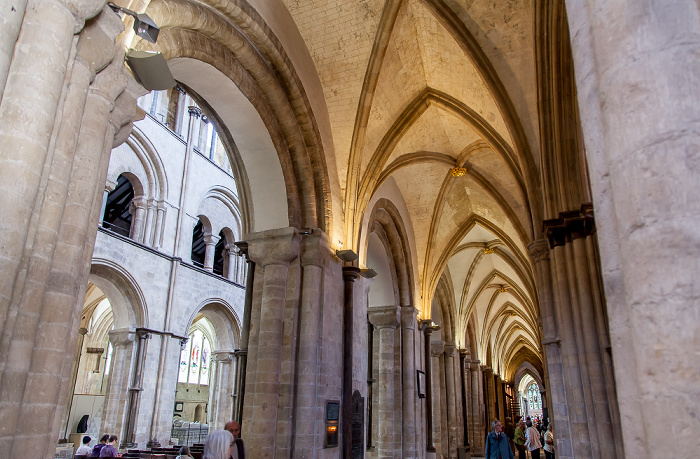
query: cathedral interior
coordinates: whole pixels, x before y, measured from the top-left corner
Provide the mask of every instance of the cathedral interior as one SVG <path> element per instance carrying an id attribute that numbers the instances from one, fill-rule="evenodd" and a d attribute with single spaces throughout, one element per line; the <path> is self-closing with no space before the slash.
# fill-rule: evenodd
<path id="1" fill-rule="evenodd" d="M 0 8 L 0 382 L 0 457 L 69 458 L 83 436 L 118 435 L 120 452 L 203 442 L 209 433 L 236 419 L 249 458 L 483 458 L 492 420 L 530 416 L 552 424 L 558 458 L 646 458 L 691 456 L 700 446 L 694 429 L 700 417 L 700 181 L 700 3 L 684 0 L 158 0 L 4 0 Z"/>

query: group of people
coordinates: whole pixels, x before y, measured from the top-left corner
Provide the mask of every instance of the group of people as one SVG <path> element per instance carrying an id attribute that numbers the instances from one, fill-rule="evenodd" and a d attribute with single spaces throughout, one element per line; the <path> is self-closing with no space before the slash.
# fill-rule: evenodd
<path id="1" fill-rule="evenodd" d="M 106 434 L 101 437 L 99 442 L 92 448 L 88 446 L 92 439 L 87 435 L 83 437 L 81 446 L 77 450 L 75 455 L 76 459 L 83 458 L 112 457 L 119 457 L 119 453 L 117 447 L 118 436 Z"/>
<path id="2" fill-rule="evenodd" d="M 547 424 L 546 431 L 542 436 L 530 418 L 518 420 L 517 428 L 512 422 L 510 417 L 506 417 L 506 423 L 504 427 L 499 420 L 494 420 L 491 425 L 492 430 L 487 436 L 485 453 L 486 459 L 514 459 L 515 451 L 518 451 L 519 459 L 527 459 L 527 451 L 529 451 L 532 459 L 539 459 L 541 448 L 545 451 L 546 459 L 554 459 L 554 437 L 551 423 Z"/>
<path id="3" fill-rule="evenodd" d="M 214 431 L 208 437 L 203 451 L 202 459 L 245 459 L 245 450 L 243 442 L 240 438 L 240 426 L 238 422 L 234 421 L 230 421 L 224 425 L 224 430 Z M 113 435 L 103 435 L 98 443 L 92 449 L 88 446 L 92 438 L 86 435 L 82 440 L 82 444 L 77 450 L 75 455 L 76 459 L 86 458 L 107 457 L 120 457 L 119 453 L 117 449 L 117 436 Z M 179 451 L 179 455 L 176 459 L 192 459 L 188 446 L 183 446 Z"/>

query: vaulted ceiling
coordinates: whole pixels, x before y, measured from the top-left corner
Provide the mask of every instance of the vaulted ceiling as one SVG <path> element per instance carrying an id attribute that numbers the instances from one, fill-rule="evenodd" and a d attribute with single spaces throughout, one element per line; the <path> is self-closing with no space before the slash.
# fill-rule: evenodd
<path id="1" fill-rule="evenodd" d="M 235 83 L 245 95 L 250 81 L 266 85 L 276 73 L 292 83 L 280 89 L 294 95 L 292 110 L 309 106 L 323 144 L 325 159 L 310 161 L 315 178 L 324 166 L 329 181 L 314 190 L 332 205 L 332 228 L 326 228 L 338 243 L 362 253 L 360 263 L 366 263 L 367 232 L 373 230 L 367 219 L 373 202 L 382 197 L 395 200 L 410 239 L 413 298 L 422 318 L 453 324 L 455 341 L 509 380 L 524 361 L 542 368 L 534 268 L 527 246 L 541 230 L 539 97 L 537 83 L 536 23 L 542 2 L 537 0 L 280 0 L 287 7 L 264 0 L 134 0 L 136 10 L 151 12 L 167 24 L 161 48 L 168 59 L 178 56 L 204 60 L 227 76 L 222 60 L 213 59 L 215 50 L 241 63 L 231 75 L 248 72 L 250 79 Z M 279 108 L 276 92 L 263 88 L 250 99 L 264 118 L 259 101 L 267 96 L 271 112 Z M 463 176 L 454 177 L 449 170 L 458 166 L 466 169 Z M 249 43 L 234 41 L 236 33 L 248 34 Z M 247 50 L 250 44 L 264 57 L 257 60 Z M 219 41 L 221 49 L 204 50 L 213 41 Z M 207 97 L 214 110 L 227 111 L 216 105 L 215 97 Z M 302 176 L 308 166 L 299 166 L 294 173 Z M 311 207 L 302 201 L 299 205 L 302 213 Z M 302 130 L 309 149 L 311 135 Z M 182 50 L 195 44 L 202 49 Z M 187 84 L 197 89 L 195 79 Z M 435 314 L 434 301 L 441 303 Z"/>
<path id="2" fill-rule="evenodd" d="M 457 344 L 468 347 L 467 326 L 471 320 L 477 345 L 470 353 L 485 360 L 488 354 L 496 371 L 512 376 L 517 354 L 540 360 L 537 304 L 533 268 L 527 249 L 537 217 L 531 202 L 538 185 L 537 97 L 535 71 L 535 13 L 533 1 L 498 1 L 369 0 L 341 2 L 322 0 L 284 0 L 309 50 L 321 82 L 331 124 L 339 184 L 343 194 L 347 245 L 357 247 L 367 206 L 383 185 L 397 188 L 404 200 L 414 240 L 419 309 L 428 318 L 438 284 L 442 281 L 452 295 L 435 321 L 454 323 Z M 466 168 L 466 175 L 453 177 L 449 170 L 457 165 Z"/>

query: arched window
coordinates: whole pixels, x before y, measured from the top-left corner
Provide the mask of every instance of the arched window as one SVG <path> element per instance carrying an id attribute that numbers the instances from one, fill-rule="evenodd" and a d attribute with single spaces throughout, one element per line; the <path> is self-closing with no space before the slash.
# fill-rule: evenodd
<path id="1" fill-rule="evenodd" d="M 134 196 L 134 190 L 129 180 L 121 174 L 118 178 L 116 187 L 107 196 L 103 221 L 103 227 L 107 228 L 116 233 L 129 237 L 132 219 L 132 215 L 129 208 Z"/>
<path id="2" fill-rule="evenodd" d="M 178 377 L 178 382 L 184 383 L 208 385 L 209 372 L 211 353 L 211 349 L 208 338 L 199 330 L 195 330 L 189 337 L 187 344 L 181 352 L 180 365 Z"/>
<path id="3" fill-rule="evenodd" d="M 526 390 L 527 398 L 529 409 L 534 410 L 542 410 L 541 396 L 538 385 L 533 380 L 528 386 Z"/>
<path id="4" fill-rule="evenodd" d="M 225 250 L 226 240 L 223 230 L 219 234 L 219 239 L 215 247 L 215 255 L 213 265 L 213 273 L 218 275 L 223 276 L 224 272 L 224 256 Z"/>
<path id="5" fill-rule="evenodd" d="M 204 267 L 205 253 L 206 249 L 206 245 L 204 240 L 203 225 L 200 219 L 195 226 L 193 231 L 192 248 L 191 258 L 194 265 L 200 267 Z"/>

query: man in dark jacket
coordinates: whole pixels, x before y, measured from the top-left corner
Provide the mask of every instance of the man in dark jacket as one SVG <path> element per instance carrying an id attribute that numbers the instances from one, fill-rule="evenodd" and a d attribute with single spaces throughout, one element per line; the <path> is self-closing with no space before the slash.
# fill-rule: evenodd
<path id="1" fill-rule="evenodd" d="M 245 451 L 243 441 L 239 438 L 240 432 L 240 426 L 238 422 L 234 421 L 230 421 L 225 424 L 224 429 L 228 431 L 233 435 L 236 446 L 236 450 L 232 454 L 231 459 L 245 459 Z"/>
<path id="2" fill-rule="evenodd" d="M 514 454 L 509 444 L 506 436 L 502 431 L 502 423 L 498 420 L 494 420 L 492 423 L 492 431 L 488 433 L 486 440 L 485 459 L 514 459 Z"/>

